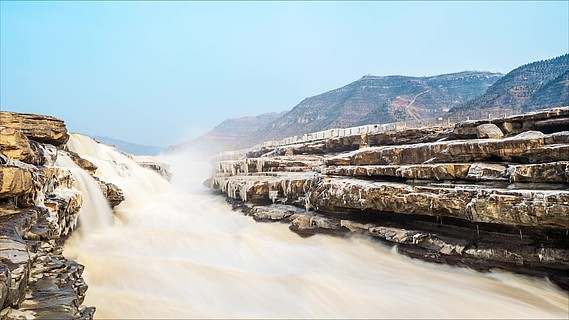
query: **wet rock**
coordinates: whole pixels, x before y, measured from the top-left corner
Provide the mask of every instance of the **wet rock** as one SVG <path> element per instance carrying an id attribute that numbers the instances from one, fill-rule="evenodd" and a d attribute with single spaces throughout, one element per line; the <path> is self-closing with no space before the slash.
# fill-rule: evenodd
<path id="1" fill-rule="evenodd" d="M 90 175 L 94 175 L 95 174 L 97 169 L 98 169 L 96 165 L 89 161 L 83 158 L 82 158 L 76 153 L 72 151 L 67 151 L 67 153 L 74 162 L 78 166 L 89 173 Z"/>
<path id="2" fill-rule="evenodd" d="M 105 182 L 96 177 L 94 178 L 98 183 L 100 189 L 112 208 L 114 208 L 125 200 L 124 194 L 120 188 L 114 184 Z"/>
<path id="3" fill-rule="evenodd" d="M 169 165 L 164 163 L 147 161 L 137 161 L 138 165 L 156 172 L 167 180 L 170 181 L 172 177 L 172 174 L 171 174 Z"/>
<path id="4" fill-rule="evenodd" d="M 305 212 L 305 210 L 293 206 L 278 204 L 273 204 L 266 206 L 255 206 L 251 209 L 249 213 L 255 220 L 260 221 L 279 221 L 290 217 L 295 214 L 299 214 Z"/>
<path id="5" fill-rule="evenodd" d="M 95 308 L 88 308 L 82 305 L 87 286 L 81 277 L 83 266 L 63 258 L 61 242 L 76 227 L 80 209 L 84 199 L 82 193 L 73 188 L 73 177 L 67 169 L 54 167 L 57 157 L 57 149 L 54 145 L 62 147 L 68 138 L 64 123 L 54 118 L 6 112 L 0 112 L 0 204 L 0 319 L 26 319 L 33 318 L 58 319 L 62 318 L 91 319 Z"/>
<path id="6" fill-rule="evenodd" d="M 238 160 L 227 160 L 217 162 L 217 172 L 224 173 L 233 175 L 245 173 L 244 174 L 264 172 L 309 172 L 321 165 L 322 157 L 316 156 L 310 156 L 304 155 L 295 157 L 287 156 L 279 156 L 268 158 L 254 158 Z"/>

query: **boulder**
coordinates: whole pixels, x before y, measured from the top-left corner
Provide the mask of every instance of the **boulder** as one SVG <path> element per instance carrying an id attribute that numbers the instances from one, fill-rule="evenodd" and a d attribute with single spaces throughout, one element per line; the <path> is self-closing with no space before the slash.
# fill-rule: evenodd
<path id="1" fill-rule="evenodd" d="M 494 124 L 483 124 L 476 127 L 477 135 L 478 138 L 484 139 L 488 138 L 491 139 L 498 139 L 503 137 L 504 135 L 500 129 L 499 127 Z"/>

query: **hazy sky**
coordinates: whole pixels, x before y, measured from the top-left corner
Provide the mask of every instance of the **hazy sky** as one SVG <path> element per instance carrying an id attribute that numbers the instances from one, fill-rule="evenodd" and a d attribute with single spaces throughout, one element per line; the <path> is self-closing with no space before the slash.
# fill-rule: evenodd
<path id="1" fill-rule="evenodd" d="M 187 140 L 209 130 L 224 119 L 290 109 L 305 98 L 348 84 L 366 74 L 381 75 L 399 74 L 420 76 L 471 70 L 481 70 L 507 72 L 520 65 L 569 52 L 569 7 L 567 1 L 507 2 L 256 2 L 101 2 L 89 1 L 67 2 L 11 2 L 1 1 L 1 66 L 0 103 L 2 110 L 47 114 L 64 119 L 71 131 L 107 136 L 141 144 L 165 146 Z"/>

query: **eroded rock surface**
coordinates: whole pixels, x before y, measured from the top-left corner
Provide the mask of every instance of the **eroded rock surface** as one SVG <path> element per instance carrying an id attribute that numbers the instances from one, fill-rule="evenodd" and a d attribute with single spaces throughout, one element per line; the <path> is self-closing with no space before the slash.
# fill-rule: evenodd
<path id="1" fill-rule="evenodd" d="M 289 224 L 292 230 L 304 235 L 316 232 L 324 232 L 339 235 L 364 234 L 386 243 L 398 244 L 398 250 L 411 256 L 434 262 L 465 265 L 482 271 L 497 267 L 532 275 L 547 276 L 563 288 L 569 289 L 569 139 L 569 127 L 564 125 L 569 117 L 569 107 L 500 119 L 459 123 L 453 128 L 408 129 L 397 131 L 332 138 L 271 148 L 265 147 L 245 152 L 218 156 L 214 174 L 206 183 L 210 188 L 224 193 L 234 204 L 259 221 L 278 221 Z"/>

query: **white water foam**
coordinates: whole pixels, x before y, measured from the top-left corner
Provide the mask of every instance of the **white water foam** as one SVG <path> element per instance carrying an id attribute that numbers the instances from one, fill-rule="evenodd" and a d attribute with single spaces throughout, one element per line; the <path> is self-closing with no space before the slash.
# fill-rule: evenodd
<path id="1" fill-rule="evenodd" d="M 83 193 L 84 197 L 84 201 L 79 213 L 79 222 L 80 226 L 79 231 L 81 235 L 90 234 L 111 226 L 113 222 L 113 213 L 106 199 L 100 189 L 96 180 L 85 171 L 76 165 L 70 157 L 62 152 L 58 152 L 57 158 L 55 165 L 69 169 L 74 179 L 74 187 Z"/>
<path id="2" fill-rule="evenodd" d="M 89 287 L 85 304 L 97 307 L 96 318 L 421 318 L 566 318 L 569 311 L 567 295 L 545 280 L 529 278 L 502 272 L 483 274 L 470 270 L 426 263 L 401 256 L 366 238 L 340 238 L 323 235 L 302 238 L 291 232 L 286 225 L 277 223 L 259 223 L 232 210 L 222 197 L 211 194 L 200 185 L 209 172 L 208 165 L 185 158 L 170 158 L 174 186 L 161 193 L 154 192 L 155 186 L 141 185 L 142 198 L 135 194 L 136 202 L 131 200 L 123 214 L 124 222 L 85 237 L 71 237 L 64 252 L 86 266 L 84 276 Z M 118 168 L 113 168 L 112 160 L 98 160 L 100 156 L 108 156 L 108 150 L 99 150 L 99 146 L 82 144 L 72 149 L 103 167 L 103 176 L 117 185 L 121 182 L 154 180 L 147 172 L 118 164 Z M 128 198 L 137 190 L 128 190 Z"/>

